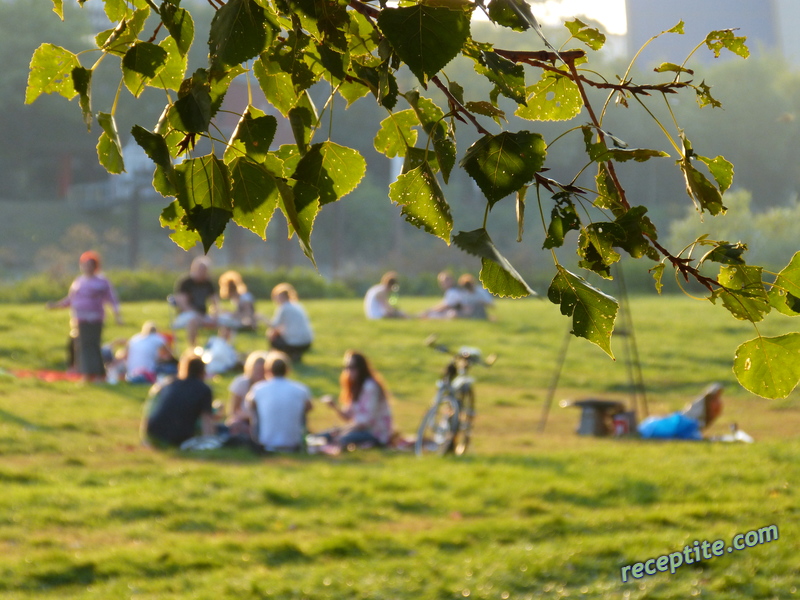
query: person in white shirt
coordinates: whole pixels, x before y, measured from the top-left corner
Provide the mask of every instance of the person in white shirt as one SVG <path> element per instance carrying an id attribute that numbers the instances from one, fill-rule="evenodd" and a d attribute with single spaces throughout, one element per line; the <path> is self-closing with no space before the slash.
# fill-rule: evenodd
<path id="1" fill-rule="evenodd" d="M 270 323 L 267 333 L 271 349 L 285 352 L 295 364 L 300 361 L 304 353 L 309 350 L 313 341 L 313 333 L 309 319 L 304 309 L 298 300 L 298 296 L 294 287 L 287 283 L 281 283 L 274 287 L 271 294 L 272 299 L 277 305 L 277 309 Z"/>
<path id="2" fill-rule="evenodd" d="M 478 283 L 474 276 L 468 273 L 460 276 L 458 280 L 458 285 L 461 290 L 463 307 L 462 316 L 466 318 L 481 319 L 489 319 L 488 309 L 494 306 L 494 297 L 483 286 Z"/>
<path id="3" fill-rule="evenodd" d="M 444 293 L 443 299 L 433 307 L 422 314 L 422 318 L 441 319 L 451 319 L 463 316 L 464 304 L 463 293 L 457 284 L 453 274 L 448 271 L 443 271 L 436 277 L 440 287 Z"/>
<path id="4" fill-rule="evenodd" d="M 246 400 L 251 422 L 251 438 L 267 452 L 298 451 L 302 449 L 306 428 L 306 415 L 312 408 L 310 391 L 306 386 L 287 377 L 292 362 L 284 352 L 272 351 L 265 365 L 268 379 L 254 384 L 247 395 Z"/>
<path id="5" fill-rule="evenodd" d="M 367 290 L 364 300 L 364 310 L 367 319 L 400 318 L 408 317 L 394 305 L 395 298 L 392 296 L 399 290 L 398 281 L 398 274 L 394 271 L 389 271 L 382 276 L 380 283 L 374 285 Z"/>
<path id="6" fill-rule="evenodd" d="M 168 348 L 166 339 L 157 330 L 155 323 L 148 321 L 143 324 L 141 332 L 131 337 L 127 344 L 125 371 L 125 380 L 130 383 L 155 383 L 159 360 L 168 360 L 173 357 Z"/>

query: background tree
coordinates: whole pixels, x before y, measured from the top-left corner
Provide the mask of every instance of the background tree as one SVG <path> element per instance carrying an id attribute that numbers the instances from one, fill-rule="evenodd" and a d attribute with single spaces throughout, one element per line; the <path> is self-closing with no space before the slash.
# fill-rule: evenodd
<path id="1" fill-rule="evenodd" d="M 99 125 L 98 158 L 110 173 L 124 170 L 117 122 L 118 100 L 124 88 L 138 99 L 148 87 L 164 90 L 167 103 L 154 127 L 134 126 L 131 133 L 155 164 L 153 187 L 173 200 L 160 216 L 180 247 L 220 245 L 230 221 L 263 237 L 274 212 L 282 212 L 288 228 L 312 263 L 311 233 L 319 213 L 357 188 L 367 169 L 363 154 L 347 144 L 348 132 L 338 130 L 330 115 L 336 102 L 351 105 L 368 96 L 383 116 L 370 122 L 377 152 L 403 161 L 403 171 L 389 189 L 389 197 L 409 223 L 481 259 L 481 281 L 496 294 L 517 297 L 531 293 L 531 287 L 494 244 L 489 230 L 489 215 L 511 209 L 516 213 L 516 230 L 502 235 L 522 238 L 526 211 L 540 217 L 556 270 L 547 295 L 571 319 L 573 331 L 611 354 L 610 343 L 618 303 L 563 266 L 556 253 L 570 231 L 576 231 L 580 267 L 606 278 L 623 254 L 652 261 L 657 287 L 666 268 L 707 288 L 708 298 L 726 308 L 736 318 L 759 322 L 773 308 L 788 314 L 800 313 L 800 280 L 792 263 L 772 282 L 763 282 L 762 268 L 745 264 L 740 246 L 703 238 L 695 244 L 709 250 L 697 261 L 663 247 L 646 208 L 625 190 L 620 165 L 674 158 L 675 176 L 684 180 L 687 193 L 699 211 L 718 216 L 726 211 L 721 197 L 733 182 L 733 165 L 723 157 L 696 149 L 672 107 L 672 96 L 687 94 L 707 109 L 721 106 L 705 82 L 696 83 L 688 65 L 661 64 L 657 83 L 635 83 L 631 68 L 617 78 L 600 75 L 587 55 L 602 49 L 606 36 L 578 20 L 567 22 L 568 44 L 557 50 L 544 36 L 528 5 L 517 0 L 492 0 L 487 4 L 462 1 L 425 0 L 393 7 L 354 0 L 210 0 L 216 11 L 207 30 L 208 56 L 204 67 L 189 69 L 188 54 L 198 28 L 190 10 L 173 0 L 158 5 L 152 0 L 104 0 L 105 12 L 115 25 L 95 37 L 94 59 L 45 43 L 34 53 L 26 96 L 29 103 L 45 92 L 77 97 L 86 125 Z M 758 338 L 741 346 L 734 365 L 740 381 L 752 391 L 773 397 L 788 394 L 800 377 L 792 360 L 800 348 L 800 333 L 772 339 Z M 627 129 L 609 133 L 605 118 L 614 106 L 649 115 L 663 136 L 662 148 L 640 148 L 626 140 Z M 459 169 L 468 175 L 484 197 L 483 206 L 457 222 L 469 224 L 469 231 L 458 231 L 444 190 Z M 496 24 L 545 45 L 545 50 L 522 51 L 495 45 L 472 36 L 471 18 L 481 10 Z M 121 68 L 121 83 L 111 105 L 97 112 L 92 102 L 92 81 L 101 64 L 110 61 Z M 460 55 L 488 82 L 488 93 L 473 98 L 445 69 Z M 238 109 L 239 123 L 230 135 L 220 125 L 230 109 L 222 110 L 224 98 L 239 75 L 247 77 L 248 93 Z M 710 33 L 696 48 L 748 56 L 744 39 L 727 30 Z M 576 147 L 585 157 L 579 172 L 553 175 L 547 164 L 553 154 L 573 155 Z M 255 104 L 252 90 L 257 85 L 273 110 L 289 120 L 293 141 L 287 144 L 278 138 L 278 118 Z M 543 121 L 564 122 L 563 133 L 549 140 L 533 128 Z M 511 111 L 529 123 L 522 130 L 508 124 Z M 708 263 L 721 263 L 717 276 L 705 275 L 701 268 Z M 328 89 L 321 99 L 311 91 L 321 80 Z M 465 151 L 456 145 L 465 133 L 471 144 Z M 683 34 L 682 22 L 664 35 Z M 62 0 L 54 0 L 54 12 L 63 15 Z M 661 113 L 648 107 L 655 100 Z"/>

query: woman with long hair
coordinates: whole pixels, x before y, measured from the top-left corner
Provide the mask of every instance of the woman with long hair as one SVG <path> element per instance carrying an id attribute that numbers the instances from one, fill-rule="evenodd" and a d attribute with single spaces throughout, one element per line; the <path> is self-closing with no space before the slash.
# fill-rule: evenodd
<path id="1" fill-rule="evenodd" d="M 393 426 L 388 393 L 380 375 L 373 369 L 364 355 L 351 349 L 345 353 L 343 370 L 340 377 L 340 392 L 338 404 L 331 395 L 322 397 L 322 402 L 330 406 L 345 422 L 345 426 L 335 431 L 328 432 L 328 437 L 342 448 L 352 445 L 369 444 L 384 446 L 390 442 L 393 431 Z"/>
<path id="2" fill-rule="evenodd" d="M 219 295 L 221 300 L 230 300 L 234 308 L 233 312 L 224 312 L 219 315 L 219 324 L 237 330 L 247 329 L 251 330 L 256 326 L 257 317 L 255 310 L 255 299 L 242 278 L 241 274 L 233 269 L 222 274 L 219 279 Z"/>

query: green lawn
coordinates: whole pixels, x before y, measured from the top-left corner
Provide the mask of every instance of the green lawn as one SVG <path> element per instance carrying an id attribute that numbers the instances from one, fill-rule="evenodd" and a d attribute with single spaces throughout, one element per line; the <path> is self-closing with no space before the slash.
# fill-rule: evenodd
<path id="1" fill-rule="evenodd" d="M 357 347 L 370 357 L 391 387 L 398 428 L 412 434 L 431 397 L 444 357 L 422 346 L 430 332 L 454 346 L 469 344 L 500 355 L 492 369 L 476 369 L 479 411 L 472 448 L 466 457 L 422 460 L 405 453 L 370 451 L 333 457 L 255 457 L 240 449 L 190 454 L 157 452 L 140 446 L 137 431 L 146 389 L 127 385 L 93 386 L 13 378 L 7 370 L 60 368 L 68 317 L 36 306 L 0 305 L 0 546 L 0 598 L 305 598 L 362 599 L 649 598 L 791 598 L 798 594 L 799 521 L 796 485 L 800 479 L 800 404 L 797 393 L 782 401 L 760 400 L 736 386 L 730 368 L 736 346 L 753 335 L 752 327 L 734 321 L 720 309 L 684 298 L 644 298 L 631 301 L 651 414 L 677 410 L 712 381 L 727 383 L 724 412 L 709 434 L 721 434 L 734 421 L 758 440 L 753 445 L 601 439 L 576 436 L 577 410 L 557 406 L 560 399 L 594 397 L 626 399 L 627 374 L 619 339 L 612 344 L 620 360 L 612 362 L 598 349 L 577 338 L 571 343 L 546 431 L 536 430 L 568 323 L 547 300 L 500 302 L 496 322 L 366 322 L 359 301 L 306 302 L 319 340 L 295 374 L 319 394 L 335 391 L 343 351 Z M 680 550 L 696 541 L 723 540 L 772 524 L 779 526 L 779 540 L 623 584 L 621 567 Z M 126 327 L 108 326 L 105 339 L 131 335 L 146 318 L 167 324 L 168 308 L 151 303 L 123 306 Z M 249 334 L 235 340 L 242 351 L 263 347 L 263 336 Z M 334 423 L 325 406 L 313 410 L 312 429 Z M 793 322 L 779 319 L 761 325 L 764 334 L 784 332 Z M 404 308 L 417 312 L 435 299 L 404 299 Z M 225 399 L 228 377 L 212 382 L 217 397 Z"/>

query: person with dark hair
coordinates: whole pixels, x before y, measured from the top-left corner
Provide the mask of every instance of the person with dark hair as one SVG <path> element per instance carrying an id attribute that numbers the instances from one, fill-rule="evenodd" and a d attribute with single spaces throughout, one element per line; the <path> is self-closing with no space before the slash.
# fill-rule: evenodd
<path id="1" fill-rule="evenodd" d="M 457 285 L 456 280 L 451 272 L 447 271 L 441 271 L 437 277 L 437 281 L 444 294 L 442 300 L 433 307 L 422 313 L 421 317 L 435 319 L 450 319 L 462 317 L 464 308 L 464 300 L 461 288 Z"/>
<path id="2" fill-rule="evenodd" d="M 267 452 L 295 452 L 302 449 L 306 428 L 306 415 L 312 408 L 310 391 L 306 386 L 287 377 L 292 362 L 284 352 L 272 351 L 268 355 L 265 367 L 267 379 L 254 384 L 247 395 L 246 400 L 250 415 L 252 440 Z"/>
<path id="3" fill-rule="evenodd" d="M 214 435 L 216 428 L 213 412 L 213 397 L 211 388 L 204 382 L 205 364 L 201 358 L 192 353 L 183 355 L 179 364 L 178 377 L 157 391 L 150 408 L 146 413 L 142 424 L 143 436 L 157 446 L 168 446 L 179 447 L 183 442 L 196 435 L 199 420 L 202 435 Z"/>
<path id="4" fill-rule="evenodd" d="M 186 329 L 189 348 L 195 348 L 197 335 L 201 327 L 210 328 L 217 327 L 216 315 L 218 311 L 218 300 L 216 288 L 209 277 L 210 265 L 208 259 L 204 257 L 197 257 L 192 261 L 189 274 L 176 282 L 175 290 L 173 297 L 178 314 L 173 323 L 173 329 Z M 209 314 L 208 302 L 211 303 L 212 314 Z"/>
<path id="5" fill-rule="evenodd" d="M 363 444 L 381 446 L 389 444 L 393 434 L 393 424 L 389 401 L 389 395 L 379 375 L 371 366 L 363 354 L 351 350 L 345 353 L 343 370 L 340 377 L 340 394 L 338 404 L 330 394 L 320 400 L 331 407 L 345 423 L 344 427 L 321 434 L 340 447 Z"/>
<path id="6" fill-rule="evenodd" d="M 364 308 L 366 319 L 401 318 L 405 318 L 408 316 L 398 309 L 395 305 L 396 300 L 395 295 L 399 289 L 398 280 L 398 274 L 394 271 L 389 271 L 382 276 L 380 283 L 374 285 L 367 290 L 364 299 Z"/>
<path id="7" fill-rule="evenodd" d="M 298 363 L 305 352 L 309 350 L 313 341 L 313 331 L 308 316 L 299 301 L 295 288 L 290 283 L 280 283 L 274 287 L 271 293 L 271 297 L 277 308 L 271 321 L 267 333 L 268 340 L 271 349 L 285 352 L 293 362 Z"/>
<path id="8" fill-rule="evenodd" d="M 70 307 L 72 315 L 71 322 L 77 323 L 77 336 L 73 338 L 75 342 L 74 358 L 78 371 L 85 381 L 105 380 L 105 368 L 102 353 L 102 333 L 105 315 L 104 305 L 109 304 L 114 312 L 117 324 L 122 324 L 119 301 L 112 285 L 100 272 L 100 257 L 96 252 L 88 251 L 82 254 L 79 260 L 81 275 L 74 280 L 66 297 L 56 302 L 49 302 L 46 308 L 53 309 Z"/>

